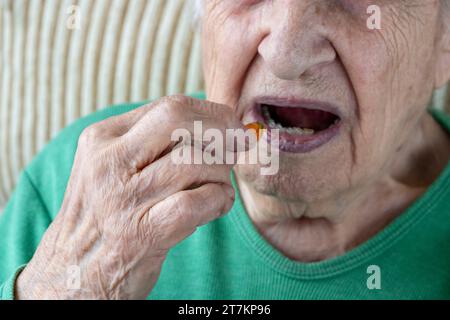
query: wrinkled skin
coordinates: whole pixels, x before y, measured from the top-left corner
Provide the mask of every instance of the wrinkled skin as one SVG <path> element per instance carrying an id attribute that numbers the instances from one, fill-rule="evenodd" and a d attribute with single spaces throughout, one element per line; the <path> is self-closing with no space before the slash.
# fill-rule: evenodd
<path id="1" fill-rule="evenodd" d="M 437 0 L 388 0 L 277 0 L 271 1 L 239 0 L 206 0 L 202 23 L 205 71 L 208 99 L 221 105 L 180 97 L 166 98 L 127 114 L 106 120 L 87 129 L 81 137 L 68 187 L 61 210 L 42 240 L 34 257 L 18 278 L 16 288 L 17 298 L 145 298 L 157 280 L 161 266 L 169 249 L 195 231 L 196 227 L 213 220 L 230 210 L 234 197 L 229 178 L 232 166 L 174 166 L 166 153 L 171 150 L 170 135 L 175 128 L 192 128 L 193 120 L 201 120 L 216 128 L 239 128 L 254 97 L 258 95 L 291 95 L 332 101 L 338 105 L 343 116 L 343 127 L 340 135 L 327 144 L 307 154 L 281 154 L 280 172 L 277 176 L 261 177 L 258 166 L 236 166 L 239 187 L 250 216 L 261 233 L 277 248 L 287 256 L 300 261 L 315 261 L 338 255 L 360 243 L 381 229 L 424 191 L 444 167 L 449 158 L 450 143 L 448 137 L 425 111 L 431 92 L 450 78 L 450 36 L 444 30 L 441 3 Z M 367 30 L 365 10 L 369 4 L 378 4 L 382 10 L 382 30 Z M 67 267 L 78 264 L 81 269 L 81 290 L 68 290 L 66 283 Z"/>
<path id="2" fill-rule="evenodd" d="M 444 19 L 449 20 L 448 10 L 439 0 L 377 0 L 339 0 L 224 1 L 208 1 L 203 26 L 204 59 L 208 98 L 213 101 L 235 106 L 243 119 L 251 107 L 253 98 L 262 95 L 310 98 L 335 103 L 343 115 L 343 129 L 340 135 L 327 144 L 308 154 L 281 154 L 279 175 L 261 177 L 258 166 L 239 166 L 237 170 L 240 188 L 248 211 L 253 221 L 268 240 L 289 257 L 302 261 L 316 261 L 341 254 L 367 239 L 386 225 L 426 189 L 447 163 L 450 149 L 448 137 L 425 110 L 432 91 L 447 82 L 450 76 L 450 44 L 448 26 L 443 24 Z M 368 5 L 377 4 L 381 9 L 381 30 L 370 30 L 366 25 Z"/>
<path id="3" fill-rule="evenodd" d="M 147 296 L 156 282 L 162 264 L 169 249 L 194 232 L 196 228 L 223 215 L 230 210 L 234 200 L 234 193 L 230 179 L 231 165 L 175 165 L 167 151 L 172 148 L 171 133 L 176 129 L 185 128 L 192 132 L 194 120 L 202 120 L 204 128 L 217 128 L 225 132 L 225 128 L 241 128 L 241 124 L 229 107 L 180 96 L 164 98 L 130 113 L 105 120 L 86 129 L 80 137 L 72 172 L 61 210 L 43 238 L 34 257 L 18 278 L 17 295 L 19 299 L 55 299 L 59 298 L 106 299 L 141 299 Z M 75 265 L 79 267 L 81 276 L 80 290 L 71 290 L 68 285 L 70 268 Z M 192 146 L 183 146 L 189 150 Z"/>

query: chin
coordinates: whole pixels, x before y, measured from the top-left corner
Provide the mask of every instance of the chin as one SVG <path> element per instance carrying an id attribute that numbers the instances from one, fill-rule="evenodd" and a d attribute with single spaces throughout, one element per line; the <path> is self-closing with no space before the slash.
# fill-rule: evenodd
<path id="1" fill-rule="evenodd" d="M 275 197 L 281 201 L 291 202 L 314 203 L 330 197 L 335 193 L 336 182 L 335 177 L 323 176 L 323 172 L 318 172 L 314 169 L 308 170 L 306 166 L 301 166 L 297 163 L 293 164 L 280 159 L 280 166 L 278 174 L 271 176 L 264 176 L 260 174 L 260 165 L 239 165 L 235 167 L 237 177 L 248 185 L 255 191 L 261 194 Z"/>

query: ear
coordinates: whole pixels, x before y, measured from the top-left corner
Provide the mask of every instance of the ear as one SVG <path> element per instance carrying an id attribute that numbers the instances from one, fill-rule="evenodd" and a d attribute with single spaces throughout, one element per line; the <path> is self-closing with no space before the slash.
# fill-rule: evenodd
<path id="1" fill-rule="evenodd" d="M 435 88 L 437 89 L 443 86 L 449 82 L 450 78 L 450 13 L 443 18 L 449 21 L 444 21 L 442 33 L 443 32 L 437 47 L 438 53 L 437 51 L 435 82 Z M 444 9 L 448 10 L 447 8 Z"/>

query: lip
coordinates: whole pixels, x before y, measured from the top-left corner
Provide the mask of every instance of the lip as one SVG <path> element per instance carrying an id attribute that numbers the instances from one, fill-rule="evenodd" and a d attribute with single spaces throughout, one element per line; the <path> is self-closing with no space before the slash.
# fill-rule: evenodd
<path id="1" fill-rule="evenodd" d="M 299 107 L 312 110 L 319 110 L 331 113 L 339 117 L 340 121 L 326 129 L 313 134 L 314 135 L 294 135 L 287 133 L 280 133 L 279 138 L 280 143 L 279 144 L 280 151 L 290 153 L 308 153 L 323 146 L 338 136 L 341 130 L 343 117 L 339 107 L 333 104 L 323 101 L 307 99 L 299 99 L 295 97 L 281 97 L 263 96 L 254 99 L 252 108 L 249 114 L 250 121 L 255 121 L 263 123 L 267 129 L 267 139 L 270 141 L 272 135 L 271 131 L 273 130 L 267 122 L 261 111 L 261 106 L 265 104 L 283 107 Z"/>

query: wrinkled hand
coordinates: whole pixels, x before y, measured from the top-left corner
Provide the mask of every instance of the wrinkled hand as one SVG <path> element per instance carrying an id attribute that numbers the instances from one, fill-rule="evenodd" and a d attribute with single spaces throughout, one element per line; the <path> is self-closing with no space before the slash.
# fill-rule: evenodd
<path id="1" fill-rule="evenodd" d="M 202 120 L 204 129 L 217 128 L 224 133 L 227 128 L 242 128 L 241 124 L 230 107 L 181 96 L 164 98 L 126 114 L 110 118 L 87 128 L 80 137 L 72 171 L 61 210 L 45 234 L 33 258 L 20 275 L 16 284 L 16 295 L 18 299 L 70 298 L 93 299 L 143 299 L 150 293 L 158 278 L 162 264 L 169 249 L 193 233 L 197 227 L 216 219 L 230 210 L 234 199 L 234 193 L 230 179 L 231 165 L 176 165 L 171 159 L 170 152 L 177 144 L 171 141 L 172 131 L 183 127 L 193 133 L 194 121 Z M 68 268 L 78 265 L 80 273 L 80 290 L 68 287 Z M 190 144 L 176 147 L 193 148 Z"/>

